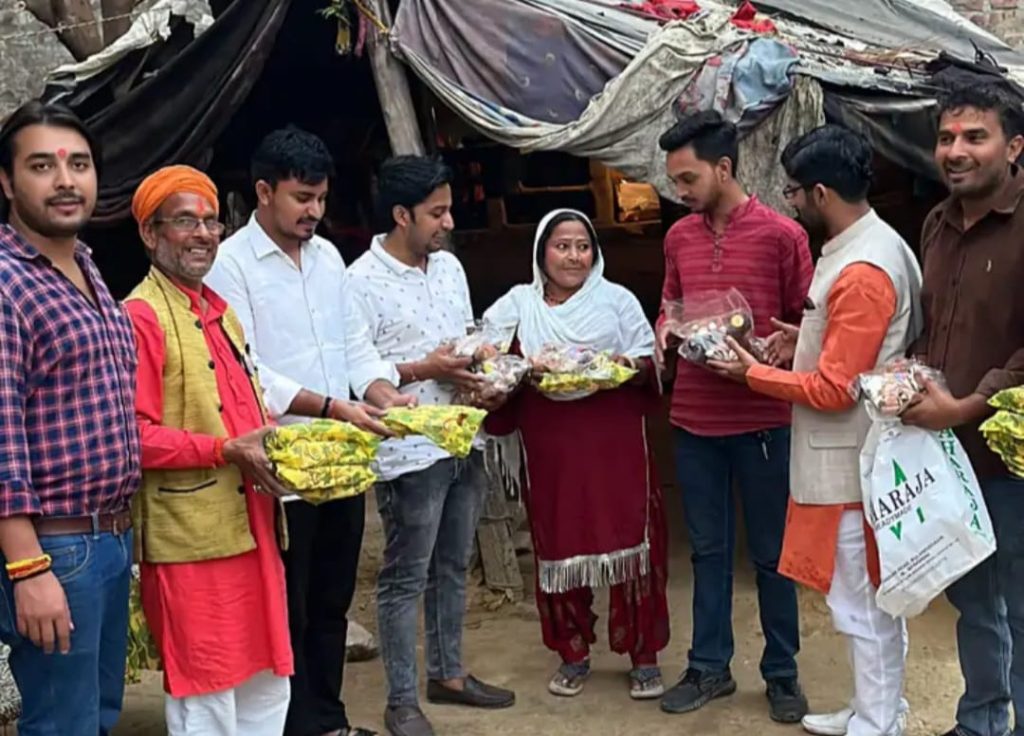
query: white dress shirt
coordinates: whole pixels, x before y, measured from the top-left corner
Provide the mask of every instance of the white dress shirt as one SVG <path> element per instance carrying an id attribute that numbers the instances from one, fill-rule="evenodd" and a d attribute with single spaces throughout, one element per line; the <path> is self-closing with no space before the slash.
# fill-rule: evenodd
<path id="1" fill-rule="evenodd" d="M 367 326 L 359 322 L 359 313 L 351 308 L 345 263 L 333 244 L 316 235 L 300 247 L 301 269 L 282 251 L 257 222 L 254 214 L 248 224 L 221 244 L 214 266 L 204 281 L 233 307 L 242 323 L 259 375 L 268 411 L 281 425 L 311 420 L 287 413 L 292 402 L 302 388 L 341 400 L 350 399 L 350 387 L 360 384 L 367 386 L 378 378 L 398 383 L 397 371 L 379 358 L 370 341 Z"/>
<path id="2" fill-rule="evenodd" d="M 377 235 L 370 249 L 352 264 L 349 270 L 349 289 L 380 358 L 394 366 L 422 360 L 445 341 L 465 335 L 474 322 L 468 284 L 462 265 L 452 253 L 442 251 L 428 255 L 426 271 L 402 263 L 386 252 L 382 245 L 385 236 Z M 416 435 L 398 440 L 388 440 L 382 444 L 378 453 L 379 476 L 385 481 L 427 468 L 450 455 L 426 439 Z M 401 393 L 415 395 L 421 405 L 452 404 L 454 390 L 451 386 L 432 381 L 420 381 L 401 387 Z M 368 375 L 352 383 L 357 395 L 361 397 L 371 382 Z"/>

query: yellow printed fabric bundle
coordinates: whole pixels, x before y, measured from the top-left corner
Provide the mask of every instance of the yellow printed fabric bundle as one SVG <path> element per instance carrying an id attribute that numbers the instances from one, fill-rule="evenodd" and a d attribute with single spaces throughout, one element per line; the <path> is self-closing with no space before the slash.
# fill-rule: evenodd
<path id="1" fill-rule="evenodd" d="M 455 457 L 464 458 L 470 453 L 473 440 L 479 430 L 486 415 L 483 410 L 461 405 L 429 405 L 412 408 L 391 408 L 383 418 L 384 424 L 399 436 L 422 435 Z"/>
<path id="2" fill-rule="evenodd" d="M 274 465 L 276 475 L 284 484 L 302 498 L 313 504 L 355 496 L 367 491 L 377 479 L 372 467 L 381 438 L 347 423 L 324 419 L 305 424 L 294 424 L 277 428 L 265 438 L 265 446 L 268 457 Z"/>
<path id="3" fill-rule="evenodd" d="M 981 431 L 991 449 L 998 454 L 1011 472 L 1020 477 L 1024 477 L 1024 385 L 999 392 L 988 402 L 998 411 L 981 425 Z"/>

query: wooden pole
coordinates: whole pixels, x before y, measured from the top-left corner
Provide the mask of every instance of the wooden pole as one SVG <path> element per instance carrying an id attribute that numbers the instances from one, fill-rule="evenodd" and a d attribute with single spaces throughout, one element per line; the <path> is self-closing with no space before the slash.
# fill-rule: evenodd
<path id="1" fill-rule="evenodd" d="M 371 66 L 392 150 L 395 155 L 410 154 L 422 155 L 425 149 L 417 118 L 405 69 L 389 50 L 387 36 L 374 26 L 368 43 Z M 367 4 L 388 29 L 392 24 L 392 16 L 387 0 L 370 0 Z"/>

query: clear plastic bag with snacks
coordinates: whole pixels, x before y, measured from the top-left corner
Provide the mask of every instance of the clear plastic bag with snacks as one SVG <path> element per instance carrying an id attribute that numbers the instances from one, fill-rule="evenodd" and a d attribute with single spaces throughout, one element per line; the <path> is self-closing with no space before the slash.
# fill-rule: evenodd
<path id="1" fill-rule="evenodd" d="M 502 328 L 484 321 L 479 321 L 468 332 L 466 336 L 449 342 L 455 355 L 474 360 L 469 367 L 470 372 L 479 374 L 485 382 L 482 388 L 471 392 L 459 391 L 454 400 L 459 404 L 474 405 L 497 395 L 508 394 L 515 390 L 529 372 L 529 362 L 523 358 L 509 354 L 516 327 Z"/>
<path id="2" fill-rule="evenodd" d="M 924 389 L 926 380 L 934 381 L 941 386 L 945 386 L 945 379 L 940 372 L 914 359 L 901 358 L 889 362 L 879 368 L 862 374 L 855 379 L 849 389 L 854 399 L 864 398 L 866 408 L 872 419 L 894 419 L 900 416 L 910 405 L 914 397 Z"/>
<path id="3" fill-rule="evenodd" d="M 617 364 L 608 353 L 582 347 L 558 345 L 545 345 L 538 354 L 529 357 L 534 371 L 540 375 L 538 390 L 552 398 L 567 400 L 582 398 L 602 390 L 614 389 L 626 383 L 636 375 L 637 370 Z"/>
<path id="4" fill-rule="evenodd" d="M 725 340 L 730 336 L 759 360 L 764 360 L 764 341 L 754 336 L 754 319 L 749 303 L 737 289 L 731 288 L 724 291 L 708 291 L 688 295 L 682 300 L 665 301 L 663 305 L 665 314 L 664 329 L 681 340 L 678 351 L 680 356 L 689 362 L 701 365 L 713 360 L 726 362 L 736 360 L 737 356 Z"/>
<path id="5" fill-rule="evenodd" d="M 903 424 L 899 418 L 930 380 L 944 386 L 943 374 L 913 359 L 898 359 L 859 376 L 850 387 L 852 397 L 863 400 L 872 423 L 860 451 L 861 489 L 866 518 L 873 528 L 879 552 L 881 583 L 875 595 L 878 607 L 893 616 L 915 616 L 952 583 L 990 555 L 996 549 L 993 530 L 976 475 L 961 444 L 951 430 L 936 432 Z"/>
<path id="6" fill-rule="evenodd" d="M 487 321 L 477 320 L 474 325 L 468 329 L 465 336 L 449 341 L 445 344 L 452 346 L 455 356 L 473 359 L 474 363 L 481 363 L 486 360 L 494 358 L 509 351 L 516 327 L 502 328 Z"/>

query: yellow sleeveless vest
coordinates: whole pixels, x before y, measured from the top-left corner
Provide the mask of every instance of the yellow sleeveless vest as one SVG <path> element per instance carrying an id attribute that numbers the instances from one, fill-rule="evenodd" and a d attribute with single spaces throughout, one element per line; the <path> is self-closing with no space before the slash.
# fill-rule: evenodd
<path id="1" fill-rule="evenodd" d="M 218 468 L 200 468 L 180 470 L 144 470 L 141 488 L 133 500 L 136 559 L 152 563 L 176 563 L 201 561 L 235 556 L 255 549 L 255 542 L 250 529 L 242 476 L 234 465 Z M 153 309 L 164 332 L 166 357 L 163 373 L 163 425 L 218 437 L 228 436 L 219 411 L 220 400 L 214 367 L 200 322 L 192 311 L 190 299 L 166 276 L 154 267 L 125 300 L 141 300 Z M 221 319 L 221 325 L 240 359 L 247 354 L 243 330 L 230 306 Z M 265 418 L 261 389 L 254 372 L 248 370 L 255 395 Z"/>

